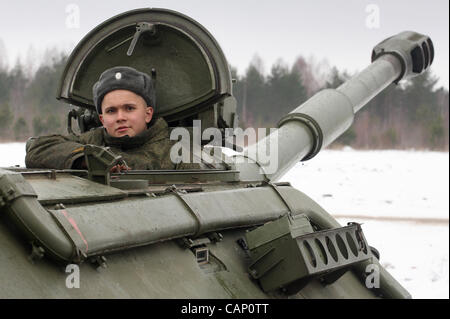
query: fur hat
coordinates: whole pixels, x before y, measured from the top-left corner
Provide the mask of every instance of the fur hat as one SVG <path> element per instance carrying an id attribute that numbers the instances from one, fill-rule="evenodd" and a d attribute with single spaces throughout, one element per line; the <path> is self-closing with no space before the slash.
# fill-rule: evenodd
<path id="1" fill-rule="evenodd" d="M 105 70 L 100 76 L 99 80 L 93 85 L 93 98 L 98 114 L 102 114 L 101 106 L 104 96 L 109 92 L 115 90 L 128 90 L 133 92 L 142 97 L 146 101 L 147 105 L 155 108 L 154 101 L 154 89 L 151 77 L 145 73 L 140 72 L 133 68 L 124 66 L 118 66 Z"/>

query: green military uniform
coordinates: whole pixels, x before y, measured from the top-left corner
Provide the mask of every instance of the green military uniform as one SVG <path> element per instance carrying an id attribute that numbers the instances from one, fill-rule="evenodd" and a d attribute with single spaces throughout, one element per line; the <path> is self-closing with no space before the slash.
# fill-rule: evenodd
<path id="1" fill-rule="evenodd" d="M 80 159 L 84 156 L 84 145 L 89 144 L 100 146 L 108 146 L 114 154 L 121 155 L 123 159 L 131 169 L 142 170 L 179 169 L 198 169 L 201 165 L 194 163 L 182 163 L 176 164 L 171 161 L 170 156 L 170 152 L 171 148 L 175 142 L 169 139 L 169 129 L 167 124 L 162 118 L 158 118 L 152 126 L 143 132 L 133 137 L 126 136 L 122 137 L 113 137 L 108 134 L 104 128 L 100 127 L 88 132 L 84 133 L 79 136 L 73 135 L 53 135 L 33 138 L 27 143 L 25 163 L 28 168 L 45 168 L 62 169 L 79 168 Z"/>

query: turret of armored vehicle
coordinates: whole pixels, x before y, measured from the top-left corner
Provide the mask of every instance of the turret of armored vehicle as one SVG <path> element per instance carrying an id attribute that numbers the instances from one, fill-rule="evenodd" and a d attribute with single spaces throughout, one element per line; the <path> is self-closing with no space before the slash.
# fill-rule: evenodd
<path id="1" fill-rule="evenodd" d="M 372 63 L 360 73 L 336 89 L 323 90 L 280 119 L 277 130 L 236 155 L 227 155 L 218 147 L 232 143 L 227 131 L 237 127 L 236 102 L 232 93 L 232 79 L 226 58 L 212 35 L 197 22 L 177 12 L 160 9 L 140 9 L 123 13 L 102 23 L 83 38 L 69 58 L 56 97 L 74 107 L 68 114 L 68 132 L 75 132 L 72 123 L 76 120 L 80 133 L 100 125 L 92 100 L 92 86 L 104 70 L 117 65 L 131 66 L 152 76 L 156 85 L 156 115 L 162 117 L 174 128 L 184 128 L 195 137 L 206 136 L 207 128 L 216 128 L 224 137 L 214 141 L 207 139 L 202 141 L 212 160 L 202 170 L 109 172 L 111 167 L 122 161 L 106 147 L 87 145 L 84 150 L 88 170 L 71 170 L 0 168 L 0 268 L 0 297 L 79 298 L 410 298 L 410 294 L 380 265 L 376 251 L 365 238 L 360 224 L 350 223 L 343 227 L 327 212 L 305 194 L 278 179 L 297 162 L 309 160 L 349 128 L 356 112 L 390 84 L 421 74 L 433 61 L 433 45 L 429 37 L 413 32 L 403 32 L 381 42 L 372 51 Z M 79 289 L 67 284 L 67 269 L 78 269 Z M 268 147 L 275 151 L 267 159 L 260 156 Z"/>

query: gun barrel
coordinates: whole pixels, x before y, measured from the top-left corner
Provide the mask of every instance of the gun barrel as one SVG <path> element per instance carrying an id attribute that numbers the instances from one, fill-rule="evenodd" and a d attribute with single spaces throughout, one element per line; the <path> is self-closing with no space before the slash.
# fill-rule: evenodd
<path id="1" fill-rule="evenodd" d="M 240 155 L 252 158 L 255 162 L 254 166 L 240 167 L 242 177 L 252 180 L 258 175 L 254 170 L 262 171 L 265 180 L 275 181 L 285 173 L 299 161 L 304 161 L 312 158 L 323 148 L 327 146 L 335 140 L 351 126 L 355 114 L 374 97 L 392 83 L 397 83 L 401 80 L 411 78 L 422 73 L 430 66 L 433 59 L 434 51 L 431 40 L 426 36 L 413 32 L 407 31 L 387 39 L 375 47 L 372 53 L 372 64 L 354 77 L 335 89 L 324 89 L 281 119 L 276 131 L 252 145 L 244 149 L 244 154 L 256 154 L 256 156 Z M 276 145 L 274 154 L 270 154 L 269 161 L 262 162 L 261 151 L 271 150 L 270 145 Z M 265 159 L 267 154 L 263 154 Z"/>

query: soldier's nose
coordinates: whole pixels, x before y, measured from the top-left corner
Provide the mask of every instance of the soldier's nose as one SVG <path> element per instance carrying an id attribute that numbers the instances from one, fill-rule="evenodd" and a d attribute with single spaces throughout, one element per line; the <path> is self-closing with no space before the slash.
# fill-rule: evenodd
<path id="1" fill-rule="evenodd" d="M 117 113 L 117 121 L 122 121 L 126 119 L 125 112 L 124 112 L 120 110 Z"/>

